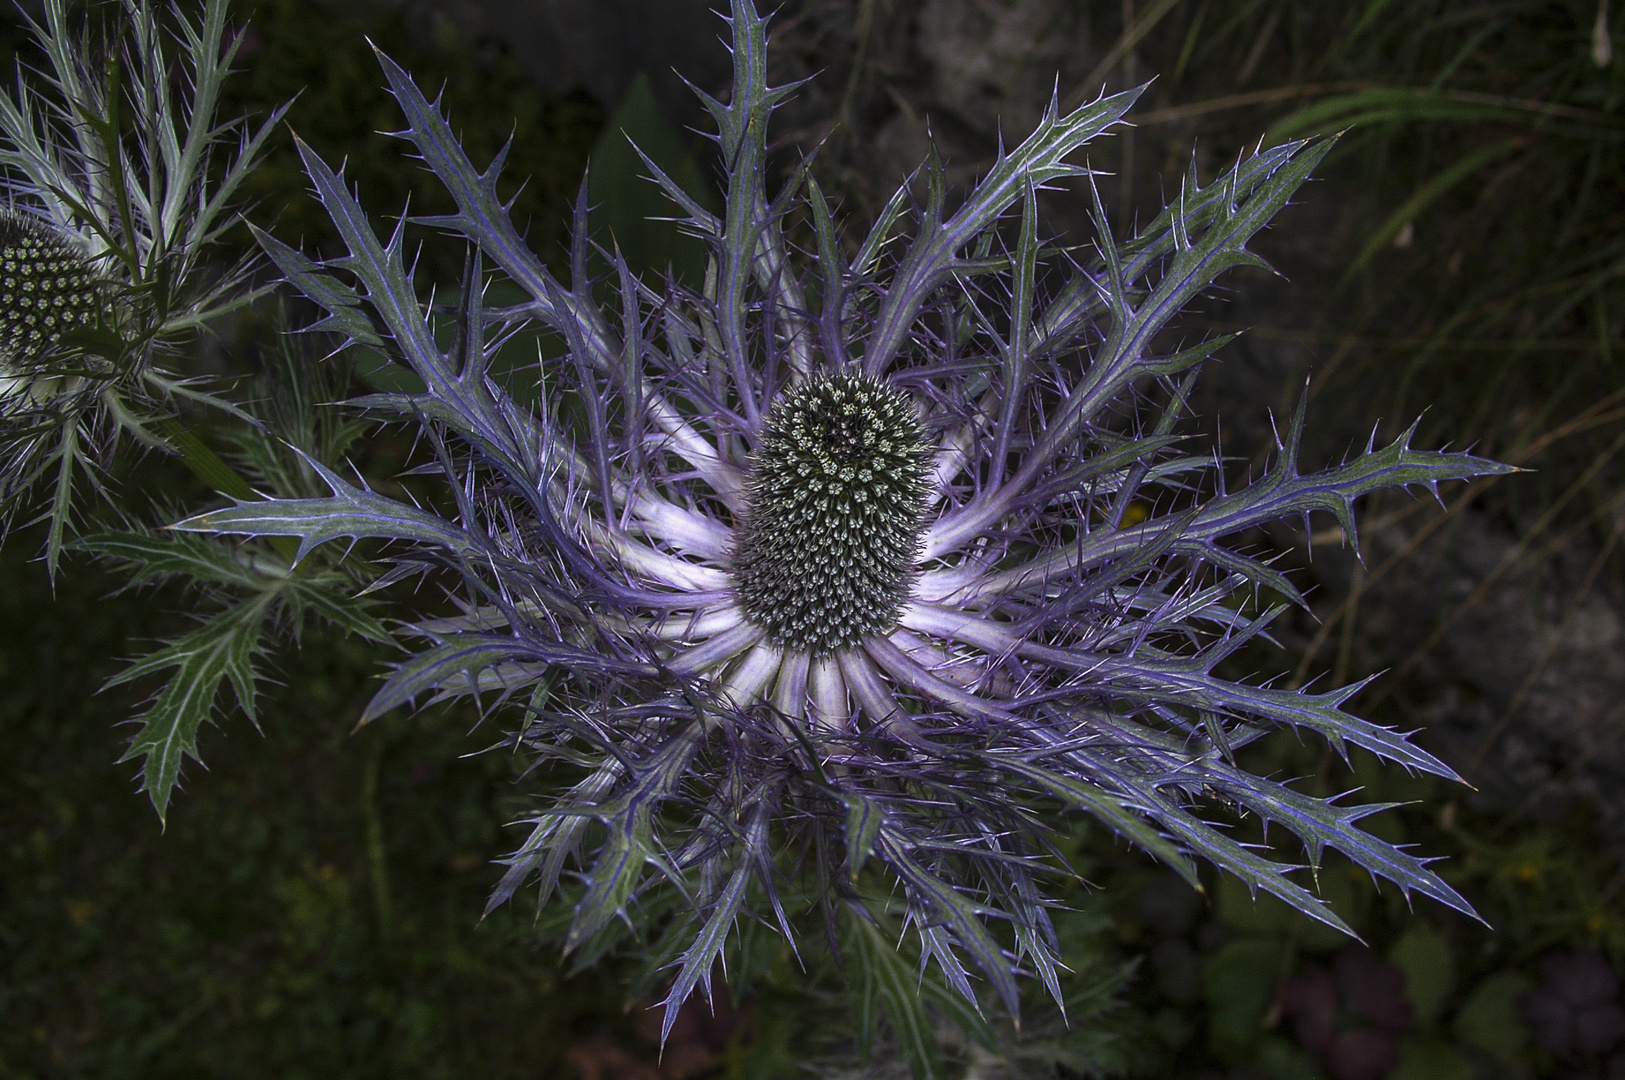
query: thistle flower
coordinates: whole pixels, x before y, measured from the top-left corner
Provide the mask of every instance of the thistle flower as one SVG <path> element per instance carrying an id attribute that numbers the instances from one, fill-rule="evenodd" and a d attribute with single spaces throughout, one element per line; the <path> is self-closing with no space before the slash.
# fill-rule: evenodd
<path id="1" fill-rule="evenodd" d="M 490 903 L 506 902 L 527 880 L 575 905 L 565 948 L 597 956 L 628 922 L 653 932 L 652 963 L 675 969 L 664 1022 L 710 974 L 738 919 L 757 911 L 794 941 L 800 908 L 820 907 L 852 964 L 895 963 L 879 927 L 897 916 L 915 931 L 924 964 L 974 1004 L 973 968 L 1015 1015 L 1019 972 L 1032 973 L 1059 1000 L 1059 942 L 1049 917 L 1054 833 L 1066 811 L 1082 811 L 1195 882 L 1202 858 L 1324 923 L 1348 929 L 1294 874 L 1302 867 L 1232 838 L 1209 815 L 1216 804 L 1259 816 L 1301 838 L 1305 865 L 1333 846 L 1373 873 L 1469 914 L 1469 905 L 1415 856 L 1358 828 L 1379 807 L 1316 799 L 1242 769 L 1234 752 L 1273 730 L 1295 730 L 1448 778 L 1452 770 L 1399 735 L 1341 710 L 1358 686 L 1309 694 L 1227 679 L 1216 668 L 1302 595 L 1279 568 L 1224 543 L 1268 522 L 1329 512 L 1352 537 L 1352 502 L 1371 491 L 1505 471 L 1467 454 L 1413 450 L 1409 434 L 1321 472 L 1300 470 L 1301 400 L 1263 477 L 1230 491 L 1218 456 L 1188 451 L 1177 429 L 1201 364 L 1229 339 L 1179 343 L 1172 320 L 1228 267 L 1263 264 L 1247 247 L 1331 148 L 1329 139 L 1264 148 L 1203 187 L 1193 169 L 1175 200 L 1134 237 L 1113 237 L 1089 169 L 1067 158 L 1121 121 L 1141 91 L 1103 97 L 1063 116 L 1057 106 L 952 209 L 935 152 L 866 234 L 844 238 L 805 159 L 775 193 L 767 189 L 767 121 L 794 88 L 767 86 L 765 25 L 748 0 L 734 0 L 732 100 L 701 97 L 715 121 L 728 207 L 718 218 L 647 162 L 712 256 L 703 289 L 647 285 L 614 253 L 609 281 L 592 281 L 580 201 L 568 289 L 526 247 L 495 192 L 503 154 L 480 173 L 462 152 L 444 115 L 387 56 L 379 60 L 408 121 L 402 133 L 457 199 L 458 212 L 416 222 L 463 236 L 471 246 L 449 348 L 440 347 L 405 258 L 406 214 L 383 241 L 340 175 L 301 145 L 310 178 L 349 250 L 322 264 L 259 232 L 285 279 L 329 312 L 314 328 L 381 351 L 421 379 L 422 392 L 371 394 L 354 405 L 420 425 L 445 477 L 445 513 L 397 501 L 321 468 L 330 497 L 246 502 L 180 522 L 183 531 L 298 537 L 301 552 L 343 537 L 397 542 L 382 585 L 418 574 L 462 581 L 459 613 L 418 622 L 401 634 L 412 654 L 384 682 L 363 720 L 425 697 L 515 704 L 513 745 L 532 753 L 550 784 Z M 1036 191 L 1072 177 L 1095 210 L 1093 253 L 1040 243 Z M 539 400 L 518 401 L 492 372 L 494 350 L 538 322 L 565 347 L 543 365 Z M 492 309 L 482 299 L 488 261 L 529 299 Z"/>
<path id="2" fill-rule="evenodd" d="M 0 212 L 0 243 L 5 259 L 0 280 L 0 536 L 40 482 L 49 477 L 47 562 L 54 573 L 70 519 L 75 485 L 81 478 L 95 479 L 110 461 L 120 432 L 148 445 L 170 448 L 163 432 L 177 398 L 235 412 L 227 402 L 195 386 L 176 369 L 173 346 L 265 291 L 248 285 L 248 261 L 223 270 L 210 264 L 210 247 L 235 221 L 233 197 L 283 110 L 250 135 L 240 122 L 216 123 L 215 110 L 238 40 L 226 41 L 226 0 L 208 0 L 199 22 L 176 13 L 171 27 L 146 0 L 120 0 L 110 26 L 71 25 L 65 0 L 45 0 L 42 24 L 29 21 L 47 64 L 18 78 L 15 94 L 0 94 L 0 185 L 10 209 Z M 240 131 L 237 153 L 214 181 L 209 177 L 221 142 Z M 164 39 L 173 31 L 180 55 Z"/>

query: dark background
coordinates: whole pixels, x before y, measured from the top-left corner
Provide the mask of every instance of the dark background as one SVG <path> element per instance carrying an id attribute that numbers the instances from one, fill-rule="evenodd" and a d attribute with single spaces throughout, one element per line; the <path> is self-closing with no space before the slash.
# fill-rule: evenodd
<path id="1" fill-rule="evenodd" d="M 1625 959 L 1625 665 L 1620 330 L 1625 314 L 1625 73 L 1598 38 L 1596 1 L 1330 4 L 1289 0 L 790 0 L 775 18 L 774 79 L 817 76 L 781 114 L 782 150 L 822 143 L 818 175 L 857 220 L 875 212 L 936 139 L 960 185 L 1026 132 L 1058 85 L 1063 104 L 1153 78 L 1134 131 L 1090 148 L 1120 232 L 1153 215 L 1194 158 L 1204 181 L 1270 132 L 1352 130 L 1259 246 L 1286 277 L 1237 273 L 1188 325 L 1248 331 L 1207 375 L 1200 418 L 1245 476 L 1269 450 L 1272 421 L 1312 378 L 1309 465 L 1402 429 L 1424 410 L 1419 445 L 1470 444 L 1532 472 L 1442 493 L 1451 510 L 1393 495 L 1364 508 L 1364 568 L 1336 536 L 1285 530 L 1248 539 L 1280 550 L 1313 588 L 1313 612 L 1294 618 L 1250 670 L 1342 682 L 1386 671 L 1355 703 L 1364 716 L 1411 730 L 1476 786 L 1430 785 L 1290 742 L 1262 747 L 1254 767 L 1364 799 L 1416 801 L 1372 823 L 1433 853 L 1494 929 L 1379 891 L 1332 859 L 1321 887 L 1373 948 L 1361 953 L 1215 881 L 1207 901 L 1180 891 L 1134 855 L 1086 835 L 1078 865 L 1100 887 L 1077 933 L 1101 971 L 1136 964 L 1072 1065 L 1152 1076 L 1306 1077 L 1625 1076 L 1611 967 Z M 574 974 L 526 905 L 477 918 L 525 798 L 490 726 L 436 710 L 351 731 L 383 656 L 359 643 L 312 635 L 285 657 L 260 730 L 223 714 L 162 831 L 121 757 L 126 719 L 152 687 L 96 691 L 122 660 L 187 626 L 183 594 L 110 595 L 120 582 L 81 558 L 52 590 L 23 531 L 0 554 L 0 1077 L 658 1076 L 615 961 Z M 630 184 L 623 128 L 705 184 L 704 116 L 672 69 L 717 94 L 729 78 L 722 25 L 699 0 L 411 0 L 395 5 L 266 0 L 255 6 L 230 109 L 261 111 L 301 91 L 289 123 L 331 162 L 345 157 L 370 209 L 434 211 L 447 200 L 382 132 L 400 125 L 362 35 L 439 87 L 476 164 L 514 133 L 509 170 L 532 241 L 557 261 L 563 214 L 593 154 L 595 228 L 636 239 L 650 264 L 682 259 L 680 240 L 639 223 L 661 207 Z M 750 1017 L 689 1035 L 690 1056 L 668 1052 L 663 1075 L 793 1076 L 810 1051 L 841 1054 L 839 1031 L 788 966 L 756 995 Z M 284 132 L 250 192 L 282 238 L 319 250 L 330 238 Z M 1076 189 L 1046 195 L 1047 227 L 1081 243 L 1091 235 Z M 204 497 L 164 461 L 146 461 L 124 489 Z M 198 348 L 205 370 L 241 365 L 251 318 Z M 1291 1004 L 1320 994 L 1339 1042 L 1331 1050 Z M 427 280 L 453 281 L 462 255 L 429 240 Z M 1007 1075 L 1056 1075 L 1053 1066 L 1010 1058 Z M 12 21 L 4 41 L 27 60 L 26 38 Z M 1393 87 L 1432 91 L 1396 103 Z"/>

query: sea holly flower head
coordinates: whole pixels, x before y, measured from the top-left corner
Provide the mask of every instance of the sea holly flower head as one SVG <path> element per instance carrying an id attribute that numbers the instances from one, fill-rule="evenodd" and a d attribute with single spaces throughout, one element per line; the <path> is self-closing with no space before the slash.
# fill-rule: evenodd
<path id="1" fill-rule="evenodd" d="M 335 539 L 390 541 L 393 560 L 377 587 L 416 576 L 461 583 L 458 610 L 402 631 L 409 654 L 382 685 L 364 720 L 416 700 L 477 698 L 485 708 L 512 705 L 513 746 L 535 757 L 539 805 L 490 902 L 504 903 L 526 882 L 574 909 L 565 947 L 591 958 L 633 929 L 672 978 L 665 1023 L 710 976 L 740 918 L 756 914 L 796 942 L 803 913 L 822 912 L 850 964 L 902 987 L 889 928 L 911 927 L 929 983 L 974 1003 L 978 975 L 1013 1015 L 1022 971 L 1060 998 L 1060 940 L 1050 918 L 1056 831 L 1080 811 L 1196 883 L 1199 858 L 1342 930 L 1303 872 L 1333 846 L 1374 874 L 1467 913 L 1469 905 L 1416 856 L 1359 829 L 1376 807 L 1314 798 L 1242 768 L 1236 750 L 1285 729 L 1449 778 L 1450 768 L 1403 737 L 1342 710 L 1357 686 L 1303 693 L 1227 678 L 1218 667 L 1302 595 L 1273 561 L 1233 545 L 1263 524 L 1329 512 L 1353 535 L 1352 503 L 1369 492 L 1506 471 L 1477 457 L 1411 448 L 1411 433 L 1317 472 L 1300 465 L 1301 400 L 1264 475 L 1232 491 L 1217 454 L 1190 447 L 1178 428 L 1202 364 L 1229 339 L 1181 340 L 1175 319 L 1228 268 L 1262 263 L 1247 246 L 1308 177 L 1332 143 L 1306 140 L 1260 150 L 1204 185 L 1192 169 L 1172 202 L 1133 236 L 1114 236 L 1081 150 L 1124 120 L 1139 90 L 1102 97 L 1066 114 L 1053 101 L 1035 130 L 954 204 L 935 152 L 865 231 L 843 231 L 805 159 L 770 186 L 768 121 L 794 88 L 767 85 L 765 23 L 748 0 L 732 0 L 733 86 L 727 102 L 701 95 L 714 120 L 727 209 L 716 216 L 653 165 L 648 169 L 712 253 L 702 288 L 644 281 L 612 250 L 607 278 L 592 277 L 585 201 L 578 205 L 568 285 L 526 247 L 495 190 L 503 158 L 476 170 L 441 112 L 387 56 L 379 59 L 408 124 L 401 133 L 456 198 L 457 212 L 415 221 L 463 237 L 470 251 L 457 301 L 425 304 L 406 259 L 407 214 L 381 238 L 340 174 L 305 148 L 306 167 L 348 250 L 321 262 L 259 232 L 285 279 L 328 312 L 314 328 L 389 356 L 416 385 L 351 404 L 420 427 L 446 481 L 440 502 L 403 503 L 315 463 L 330 495 L 249 501 L 182 521 L 180 530 L 296 538 L 302 553 Z M 1090 248 L 1041 242 L 1037 192 L 1066 180 L 1094 209 Z M 512 388 L 492 359 L 517 333 L 539 330 L 556 343 L 533 394 Z M 1276 858 L 1226 832 L 1227 808 L 1256 815 L 1301 839 L 1301 855 Z M 499 308 L 484 301 L 489 266 L 525 299 Z M 893 1016 L 920 1007 L 911 993 L 897 993 Z"/>
<path id="2" fill-rule="evenodd" d="M 844 374 L 810 378 L 780 393 L 764 418 L 758 447 L 747 463 L 747 506 L 731 553 L 733 588 L 741 613 L 778 647 L 819 658 L 860 646 L 866 637 L 893 629 L 907 600 L 919 552 L 931 453 L 916 408 L 905 393 L 878 380 Z"/>
<path id="3" fill-rule="evenodd" d="M 37 220 L 15 213 L 0 214 L 0 360 L 10 372 L 37 358 L 48 356 L 60 343 L 65 332 L 94 325 L 105 302 L 100 278 L 87 255 L 72 238 Z"/>
<path id="4" fill-rule="evenodd" d="M 42 516 L 49 520 L 46 559 L 54 573 L 71 521 L 75 489 L 105 473 L 121 434 L 147 445 L 175 451 L 170 431 L 179 401 L 244 414 L 181 371 L 176 347 L 266 290 L 249 282 L 250 263 L 216 266 L 215 242 L 237 221 L 234 196 L 284 112 L 279 108 L 252 134 L 240 121 L 216 122 L 220 90 L 238 46 L 226 33 L 226 0 L 207 0 L 199 18 L 141 0 L 121 0 L 88 13 L 71 11 L 65 0 L 45 0 L 40 21 L 28 18 L 43 61 L 20 70 L 14 92 L 0 94 L 0 285 L 0 537 L 41 486 L 52 492 Z M 217 168 L 222 143 L 237 135 L 236 155 Z"/>

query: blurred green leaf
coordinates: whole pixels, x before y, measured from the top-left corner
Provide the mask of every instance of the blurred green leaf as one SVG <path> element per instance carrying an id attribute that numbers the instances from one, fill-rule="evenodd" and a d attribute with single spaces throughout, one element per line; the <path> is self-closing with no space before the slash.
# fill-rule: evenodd
<path id="1" fill-rule="evenodd" d="M 647 74 L 640 72 L 632 81 L 615 113 L 609 118 L 592 150 L 587 193 L 593 208 L 589 220 L 593 238 L 610 251 L 617 245 L 633 271 L 662 280 L 669 268 L 679 280 L 696 288 L 703 278 L 709 253 L 703 242 L 682 232 L 674 222 L 660 219 L 677 216 L 679 209 L 652 180 L 634 145 L 705 208 L 719 214 L 721 201 L 692 151 L 660 110 Z"/>
<path id="2" fill-rule="evenodd" d="M 1249 938 L 1231 942 L 1215 952 L 1204 965 L 1202 975 L 1204 996 L 1208 1009 L 1209 1048 L 1223 1059 L 1233 1060 L 1247 1051 L 1262 1033 L 1263 1020 L 1273 1000 L 1277 983 L 1283 973 L 1284 942 L 1271 938 Z"/>
<path id="3" fill-rule="evenodd" d="M 1293 924 L 1293 911 L 1286 903 L 1267 893 L 1252 893 L 1246 883 L 1235 877 L 1224 875 L 1218 881 L 1216 914 L 1224 925 L 1239 933 L 1284 935 Z"/>
<path id="4" fill-rule="evenodd" d="M 238 501 L 252 500 L 259 497 L 245 480 L 228 465 L 190 429 L 176 421 L 164 420 L 154 425 L 155 429 L 178 450 L 184 462 L 190 471 L 213 489 Z"/>
<path id="5" fill-rule="evenodd" d="M 1431 1028 L 1438 1020 L 1455 985 L 1455 964 L 1448 942 L 1428 923 L 1417 920 L 1389 950 L 1387 959 L 1406 974 L 1406 997 L 1412 1006 L 1416 1024 L 1422 1028 Z"/>
<path id="6" fill-rule="evenodd" d="M 1324 1072 L 1308 1053 L 1291 1040 L 1279 1034 L 1265 1037 L 1259 1044 L 1257 1056 L 1258 1063 L 1264 1074 L 1272 1080 L 1323 1080 Z"/>
<path id="7" fill-rule="evenodd" d="M 1505 110 L 1453 101 L 1435 92 L 1405 88 L 1383 88 L 1326 98 L 1304 107 L 1272 125 L 1272 136 L 1283 139 L 1384 123 L 1431 120 L 1474 121 L 1503 116 Z"/>
<path id="8" fill-rule="evenodd" d="M 1490 977 L 1478 986 L 1459 1011 L 1453 1024 L 1454 1033 L 1464 1042 L 1485 1051 L 1503 1065 L 1510 1065 L 1522 1058 L 1527 1042 L 1527 1032 L 1516 1011 L 1516 1000 L 1534 985 L 1532 981 L 1517 971 L 1503 971 Z"/>
<path id="9" fill-rule="evenodd" d="M 893 940 L 882 934 L 880 927 L 862 913 L 847 911 L 845 940 L 852 946 L 843 958 L 851 965 L 847 977 L 860 1053 L 867 1058 L 875 1043 L 877 1022 L 882 1006 L 898 1045 L 898 1051 L 908 1064 L 915 1080 L 931 1080 L 943 1076 L 941 1052 L 922 1001 L 919 977 L 900 954 Z"/>
<path id="10" fill-rule="evenodd" d="M 1357 932 L 1363 932 L 1366 902 L 1374 891 L 1370 877 L 1361 869 L 1339 857 L 1328 861 L 1316 878 L 1316 893 Z M 1296 941 L 1302 948 L 1312 951 L 1333 951 L 1349 945 L 1348 936 L 1320 922 L 1294 915 Z"/>
<path id="11" fill-rule="evenodd" d="M 1508 138 L 1475 148 L 1427 180 L 1379 226 L 1356 257 L 1350 262 L 1339 284 L 1339 288 L 1345 285 L 1410 223 L 1451 190 L 1489 164 L 1527 145 L 1527 140 L 1522 138 Z"/>
<path id="12" fill-rule="evenodd" d="M 1402 1044 L 1400 1063 L 1387 1080 L 1472 1080 L 1479 1075 L 1472 1063 L 1462 1051 L 1450 1043 L 1436 1039 L 1420 1039 L 1412 1038 Z"/>

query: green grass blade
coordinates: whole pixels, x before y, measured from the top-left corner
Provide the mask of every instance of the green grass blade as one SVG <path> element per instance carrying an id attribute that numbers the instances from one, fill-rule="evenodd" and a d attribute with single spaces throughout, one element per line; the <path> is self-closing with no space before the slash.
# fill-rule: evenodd
<path id="1" fill-rule="evenodd" d="M 907 1063 L 915 1080 L 936 1080 L 944 1075 L 940 1050 L 920 993 L 918 977 L 866 911 L 848 910 L 845 940 L 853 946 L 848 952 L 848 984 L 853 990 L 854 1008 L 861 1007 L 864 1015 L 859 1016 L 860 1047 L 873 1044 L 876 1005 L 882 1006 L 898 1044 L 898 1052 Z"/>
<path id="2" fill-rule="evenodd" d="M 1415 220 L 1425 210 L 1466 179 L 1487 165 L 1526 145 L 1527 139 L 1509 138 L 1473 150 L 1429 179 L 1379 226 L 1343 274 L 1337 287 L 1340 291 L 1399 233 L 1406 223 Z"/>

